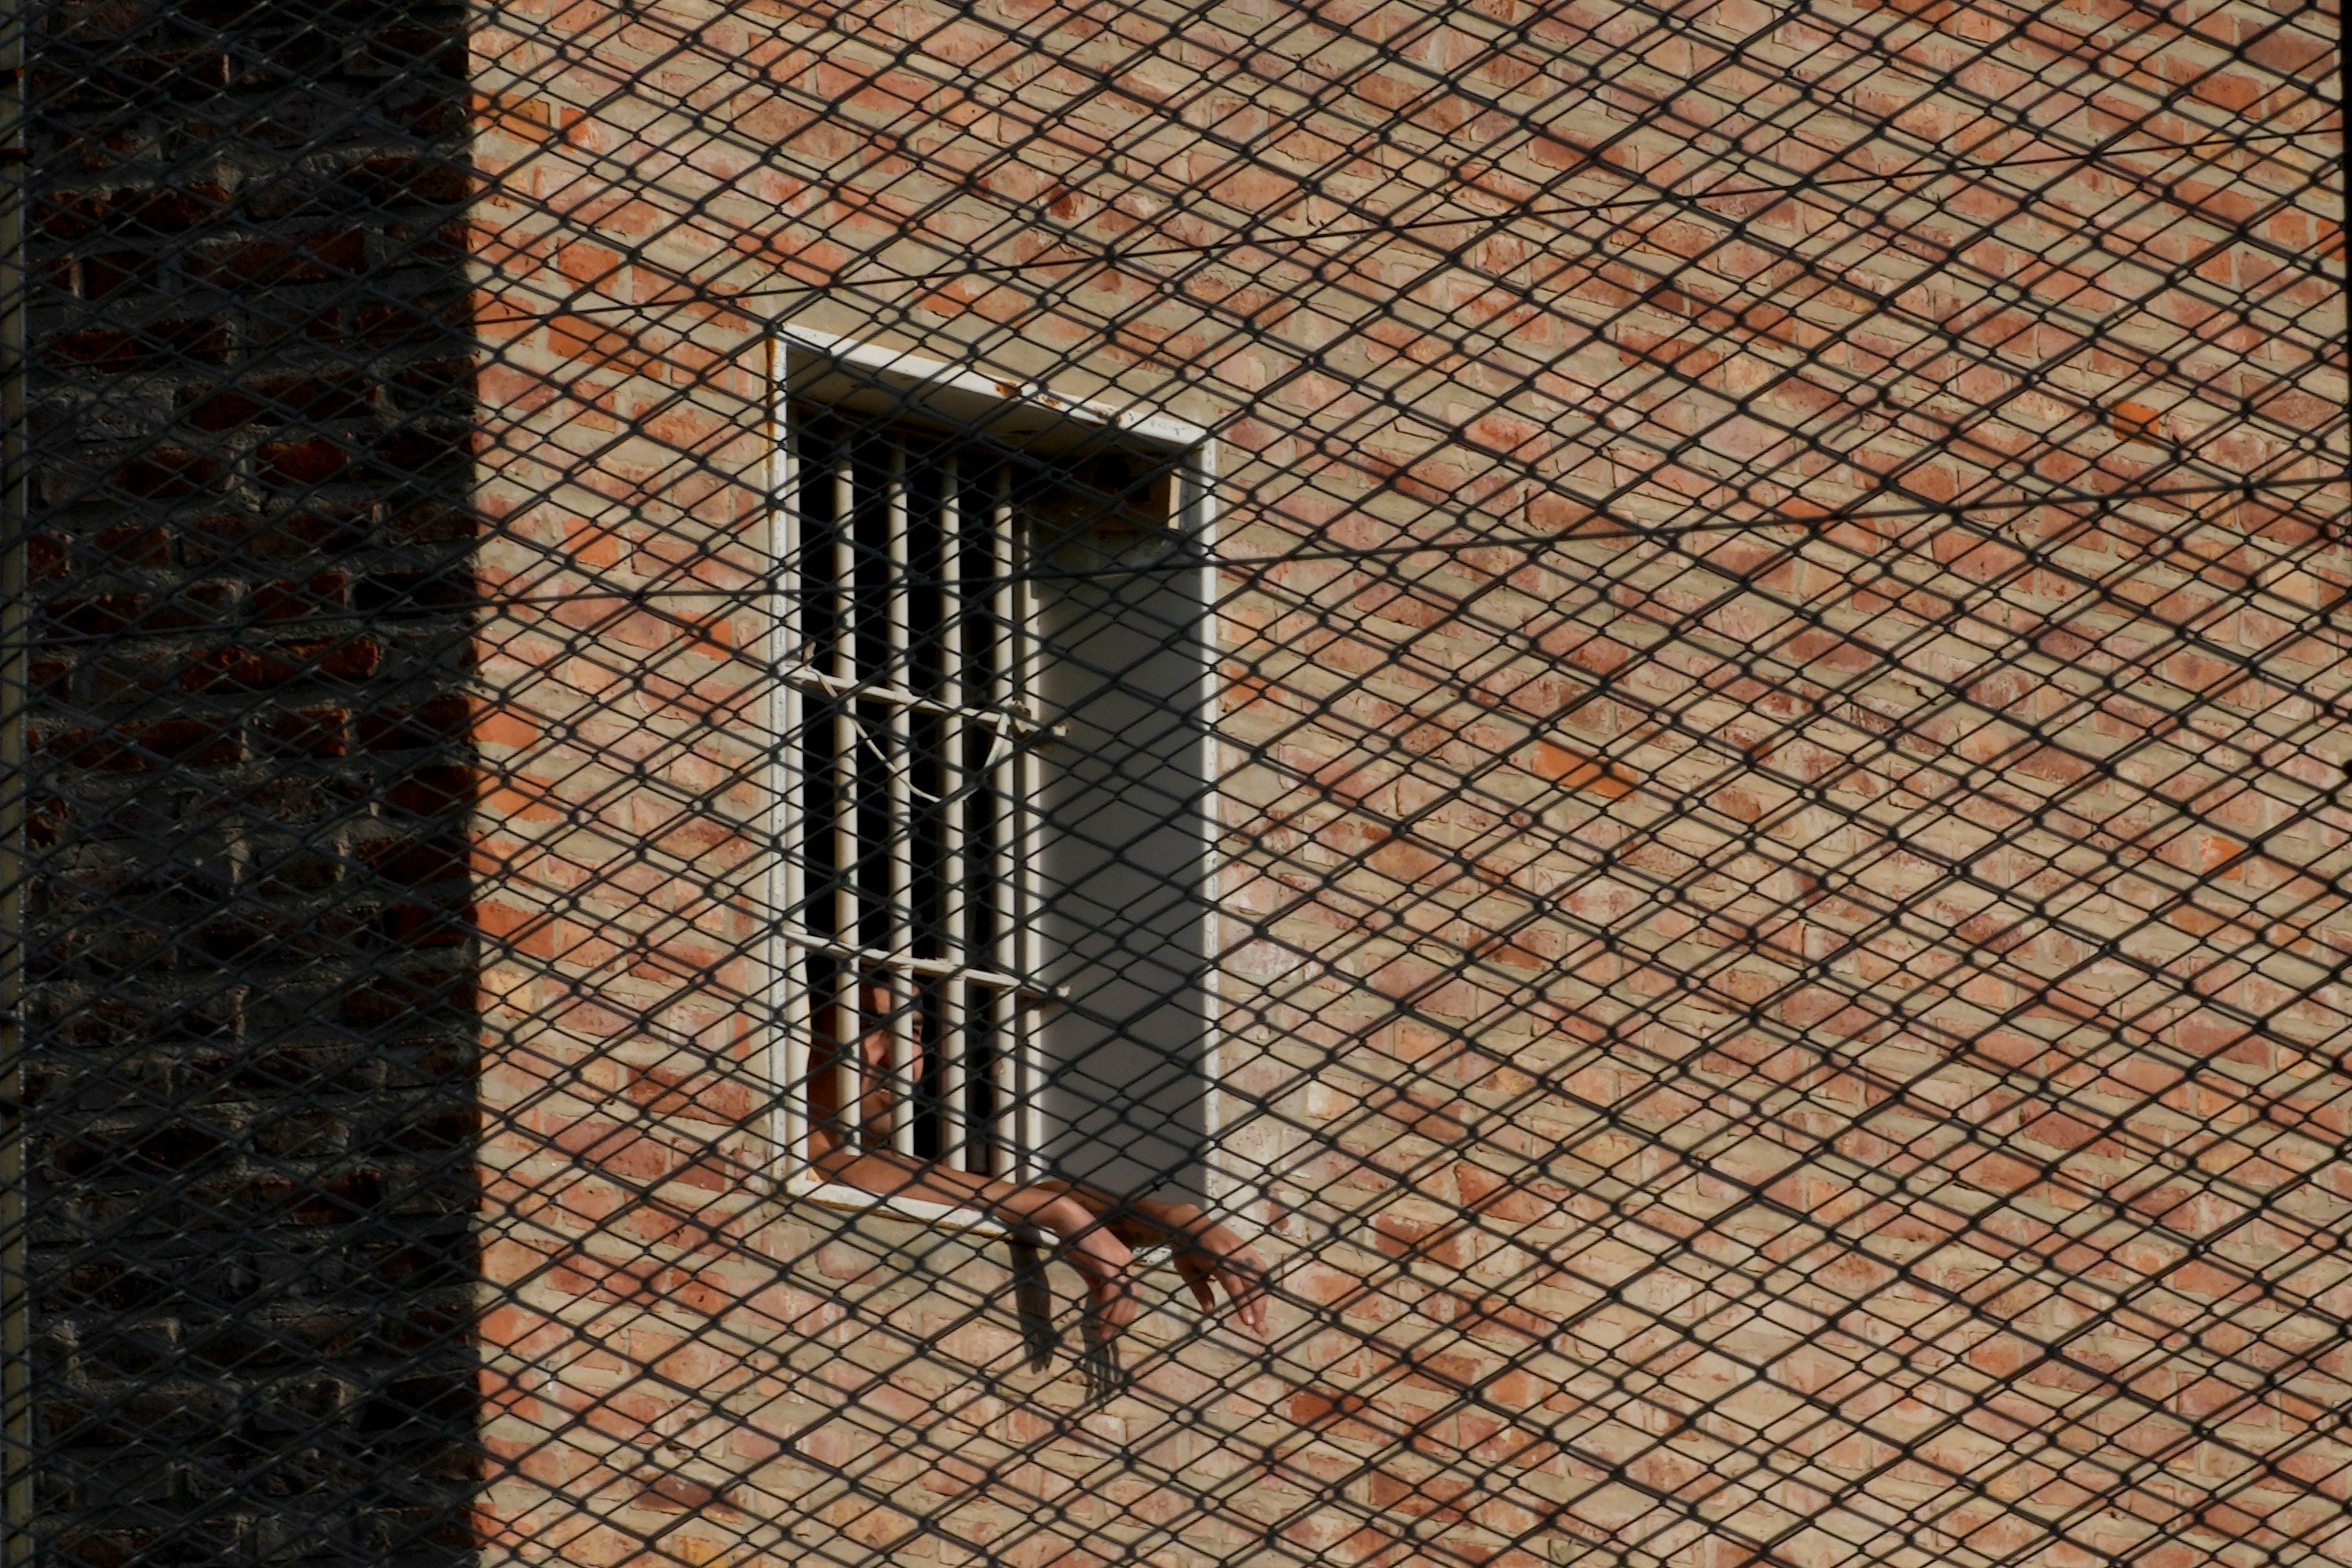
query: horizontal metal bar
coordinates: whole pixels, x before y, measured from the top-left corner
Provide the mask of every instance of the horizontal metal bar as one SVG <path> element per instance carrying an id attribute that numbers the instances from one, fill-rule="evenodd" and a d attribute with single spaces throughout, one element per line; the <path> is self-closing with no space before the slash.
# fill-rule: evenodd
<path id="1" fill-rule="evenodd" d="M 929 958 L 839 943 L 796 927 L 785 926 L 778 933 L 783 942 L 809 953 L 853 961 L 886 969 L 936 977 L 948 977 L 1037 999 L 1066 1000 L 1066 993 L 1061 988 L 949 959 Z"/>
<path id="2" fill-rule="evenodd" d="M 915 711 L 961 718 L 971 723 L 1027 736 L 1058 737 L 1062 733 L 1061 726 L 1043 722 L 1022 711 L 952 704 L 927 697 L 904 687 L 867 682 L 830 674 L 805 665 L 780 668 L 778 679 L 834 696 L 882 702 Z"/>

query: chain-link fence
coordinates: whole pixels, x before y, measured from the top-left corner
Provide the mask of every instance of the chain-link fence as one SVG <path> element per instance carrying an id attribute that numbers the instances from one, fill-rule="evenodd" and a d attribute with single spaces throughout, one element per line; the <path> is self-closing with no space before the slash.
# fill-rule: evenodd
<path id="1" fill-rule="evenodd" d="M 9 382 L 6 884 L 5 1416 L 10 1563 L 1103 1564 L 2276 1565 L 2352 1561 L 2352 703 L 2340 14 L 2308 1 L 1629 5 L 1616 0 L 510 4 L 479 10 L 378 0 L 62 0 L 20 10 L 23 312 L 0 318 Z"/>

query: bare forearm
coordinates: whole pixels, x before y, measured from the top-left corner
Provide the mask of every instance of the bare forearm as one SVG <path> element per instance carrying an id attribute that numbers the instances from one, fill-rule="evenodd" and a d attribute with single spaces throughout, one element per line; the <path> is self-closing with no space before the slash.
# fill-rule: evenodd
<path id="1" fill-rule="evenodd" d="M 1213 1223 L 1203 1210 L 1194 1204 L 1135 1196 L 1119 1196 L 1081 1184 L 1043 1177 L 1031 1187 L 1065 1196 L 1134 1247 L 1181 1246 L 1202 1233 Z"/>
<path id="2" fill-rule="evenodd" d="M 1132 1281 L 1133 1249 L 1165 1244 L 1171 1249 L 1176 1265 L 1204 1311 L 1214 1306 L 1214 1286 L 1223 1285 L 1241 1322 L 1253 1333 L 1265 1333 L 1262 1261 L 1248 1246 L 1192 1203 L 1139 1197 L 1123 1197 L 1085 1186 L 1051 1178 L 1019 1185 L 957 1171 L 888 1151 L 850 1149 L 837 1145 L 826 1148 L 812 1161 L 820 1175 L 877 1195 L 915 1197 L 986 1214 L 1010 1225 L 1050 1230 L 1064 1240 L 1067 1259 L 1086 1278 L 1097 1325 L 1106 1333 L 1115 1333 L 1131 1322 L 1138 1309 Z"/>
<path id="3" fill-rule="evenodd" d="M 1141 1197 L 1123 1197 L 1084 1185 L 1050 1177 L 1015 1184 L 959 1171 L 888 1151 L 834 1149 L 816 1157 L 815 1168 L 830 1179 L 881 1196 L 902 1196 L 976 1210 L 1005 1221 L 1062 1228 L 1056 1221 L 1071 1218 L 1069 1204 L 1139 1245 L 1177 1245 L 1204 1233 L 1213 1221 L 1195 1204 Z"/>

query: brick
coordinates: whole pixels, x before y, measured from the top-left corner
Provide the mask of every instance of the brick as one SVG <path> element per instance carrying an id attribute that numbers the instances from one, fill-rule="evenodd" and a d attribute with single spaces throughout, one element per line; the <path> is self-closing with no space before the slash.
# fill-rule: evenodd
<path id="1" fill-rule="evenodd" d="M 276 488 L 299 490 L 320 485 L 336 476 L 352 462 L 352 453 L 340 442 L 323 437 L 299 442 L 266 444 L 257 451 L 256 459 L 260 482 Z"/>
<path id="2" fill-rule="evenodd" d="M 231 345 L 227 329 L 214 320 L 172 320 L 134 328 L 95 328 L 62 336 L 45 349 L 62 367 L 110 373 L 172 367 L 205 368 L 225 363 Z"/>
<path id="3" fill-rule="evenodd" d="M 477 789 L 473 769 L 462 766 L 420 767 L 392 781 L 385 798 L 390 808 L 415 817 L 435 817 L 462 810 L 473 801 Z"/>
<path id="4" fill-rule="evenodd" d="M 103 528 L 90 539 L 93 570 L 164 567 L 172 559 L 172 535 L 163 528 L 140 523 Z"/>
<path id="5" fill-rule="evenodd" d="M 351 751 L 351 717 L 348 708 L 321 706 L 268 716 L 257 722 L 260 748 L 265 755 L 321 758 L 342 758 Z"/>
<path id="6" fill-rule="evenodd" d="M 387 572 L 372 574 L 355 586 L 352 601 L 359 610 L 380 616 L 403 616 L 469 606 L 476 601 L 477 590 L 469 573 L 453 571 Z"/>
<path id="7" fill-rule="evenodd" d="M 108 732 L 80 730 L 65 732 L 47 744 L 68 766 L 109 771 L 147 770 L 173 762 L 190 767 L 216 767 L 242 760 L 245 747 L 235 719 L 188 717 L 162 720 Z"/>
<path id="8" fill-rule="evenodd" d="M 370 842 L 360 849 L 360 857 L 380 878 L 398 885 L 419 886 L 462 877 L 469 859 L 464 840 L 455 837 L 398 838 Z"/>
<path id="9" fill-rule="evenodd" d="M 79 287 L 73 291 L 94 302 L 116 298 L 154 293 L 162 277 L 159 259 L 152 255 L 134 250 L 107 252 L 79 259 Z"/>
<path id="10" fill-rule="evenodd" d="M 192 270 L 209 282 L 233 282 L 248 287 L 327 281 L 361 276 L 367 269 L 369 236 L 362 230 L 337 228 L 312 232 L 289 238 L 244 238 L 209 243 L 192 260 Z"/>
<path id="11" fill-rule="evenodd" d="M 373 411 L 375 392 L 367 379 L 341 374 L 338 376 L 247 378 L 231 390 L 210 392 L 185 417 L 200 429 L 218 431 L 253 424 L 363 419 Z"/>
<path id="12" fill-rule="evenodd" d="M 383 917 L 387 939 L 400 947 L 412 949 L 466 946 L 473 934 L 475 925 L 461 908 L 402 902 L 386 907 Z"/>
<path id="13" fill-rule="evenodd" d="M 413 203 L 442 204 L 464 202 L 471 193 L 471 183 L 466 168 L 454 161 L 399 158 L 372 158 L 363 161 L 345 180 L 354 193 L 372 203 L 388 205 Z"/>
<path id="14" fill-rule="evenodd" d="M 157 448 L 121 465 L 105 476 L 108 486 L 124 496 L 152 500 L 180 499 L 211 486 L 224 474 L 224 466 L 215 459 L 199 453 L 178 448 Z"/>
<path id="15" fill-rule="evenodd" d="M 226 648 L 204 656 L 186 671 L 180 683 L 189 692 L 205 694 L 268 690 L 299 681 L 362 682 L 373 674 L 382 663 L 382 645 L 372 638 L 350 637 L 338 640 L 290 641 L 253 648 Z"/>
<path id="16" fill-rule="evenodd" d="M 153 606 L 153 597 L 146 592 L 100 595 L 92 599 L 51 601 L 46 617 L 58 632 L 83 637 L 105 636 L 138 623 Z"/>
<path id="17" fill-rule="evenodd" d="M 224 513 L 199 517 L 191 525 L 195 534 L 182 546 L 193 562 L 226 559 L 269 560 L 312 553 L 342 555 L 369 541 L 373 525 L 371 508 L 312 506 L 275 515 Z"/>
<path id="18" fill-rule="evenodd" d="M 416 706 L 396 705 L 360 716 L 358 731 L 362 746 L 369 751 L 392 753 L 444 746 L 462 741 L 469 732 L 470 708 L 463 697 L 446 696 Z"/>
<path id="19" fill-rule="evenodd" d="M 462 426 L 449 425 L 424 426 L 408 424 L 384 434 L 375 444 L 373 457 L 378 467 L 396 475 L 421 474 L 440 466 L 470 459 L 473 444 L 471 433 Z"/>

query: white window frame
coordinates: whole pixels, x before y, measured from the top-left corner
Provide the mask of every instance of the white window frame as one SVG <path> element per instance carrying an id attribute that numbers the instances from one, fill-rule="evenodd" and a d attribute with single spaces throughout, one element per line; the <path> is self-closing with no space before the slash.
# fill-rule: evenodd
<path id="1" fill-rule="evenodd" d="M 1196 541 L 1201 663 L 1195 703 L 1205 737 L 1203 768 L 1211 788 L 1200 817 L 1203 1016 L 1200 1048 L 1204 1196 L 1214 1200 L 1227 1185 L 1219 1158 L 1219 1082 L 1223 1041 L 1216 925 L 1221 906 L 1215 780 L 1220 775 L 1217 662 L 1222 643 L 1215 610 L 1215 447 L 1208 430 L 1158 411 L 1060 397 L 1041 387 L 1006 382 L 897 348 L 793 325 L 777 325 L 769 334 L 767 446 L 769 476 L 760 545 L 768 589 L 761 597 L 760 661 L 768 670 L 760 729 L 778 739 L 799 733 L 802 693 L 812 675 L 790 643 L 782 580 L 797 553 L 799 475 L 787 408 L 803 395 L 795 389 L 795 357 L 843 366 L 859 379 L 892 384 L 911 402 L 948 409 L 1010 434 L 1052 426 L 1096 426 L 1174 459 L 1180 486 L 1171 523 Z M 1003 1228 L 976 1211 L 908 1197 L 885 1197 L 820 1178 L 806 1157 L 806 1090 L 813 1025 L 805 986 L 795 983 L 793 954 L 809 948 L 814 935 L 791 930 L 782 916 L 801 902 L 791 855 L 770 852 L 761 881 L 766 927 L 756 1055 L 769 1108 L 763 1134 L 773 1189 L 782 1196 L 854 1210 L 887 1212 L 948 1227 L 999 1234 Z M 763 770 L 762 841 L 775 846 L 784 838 L 792 775 L 788 748 L 777 746 Z M 1021 1179 L 1039 1174 L 1038 1106 L 1022 1103 Z M 1024 919 L 1016 939 L 1032 948 L 1012 973 L 1034 976 L 1044 967 L 1034 919 Z M 1034 912 L 1038 848 L 1033 841 L 1025 858 L 1024 904 Z M 874 955 L 881 965 L 912 970 L 927 962 L 907 953 Z M 1036 646 L 1033 603 L 1022 610 L 1033 658 Z M 1034 800 L 1037 784 L 1025 779 L 1015 794 Z M 1028 721 L 1050 726 L 1052 716 L 1031 711 Z M 1024 1030 L 1024 1051 L 1034 1053 L 1034 1031 Z M 1039 1067 L 1034 1057 L 1024 1067 L 1031 1084 Z"/>

